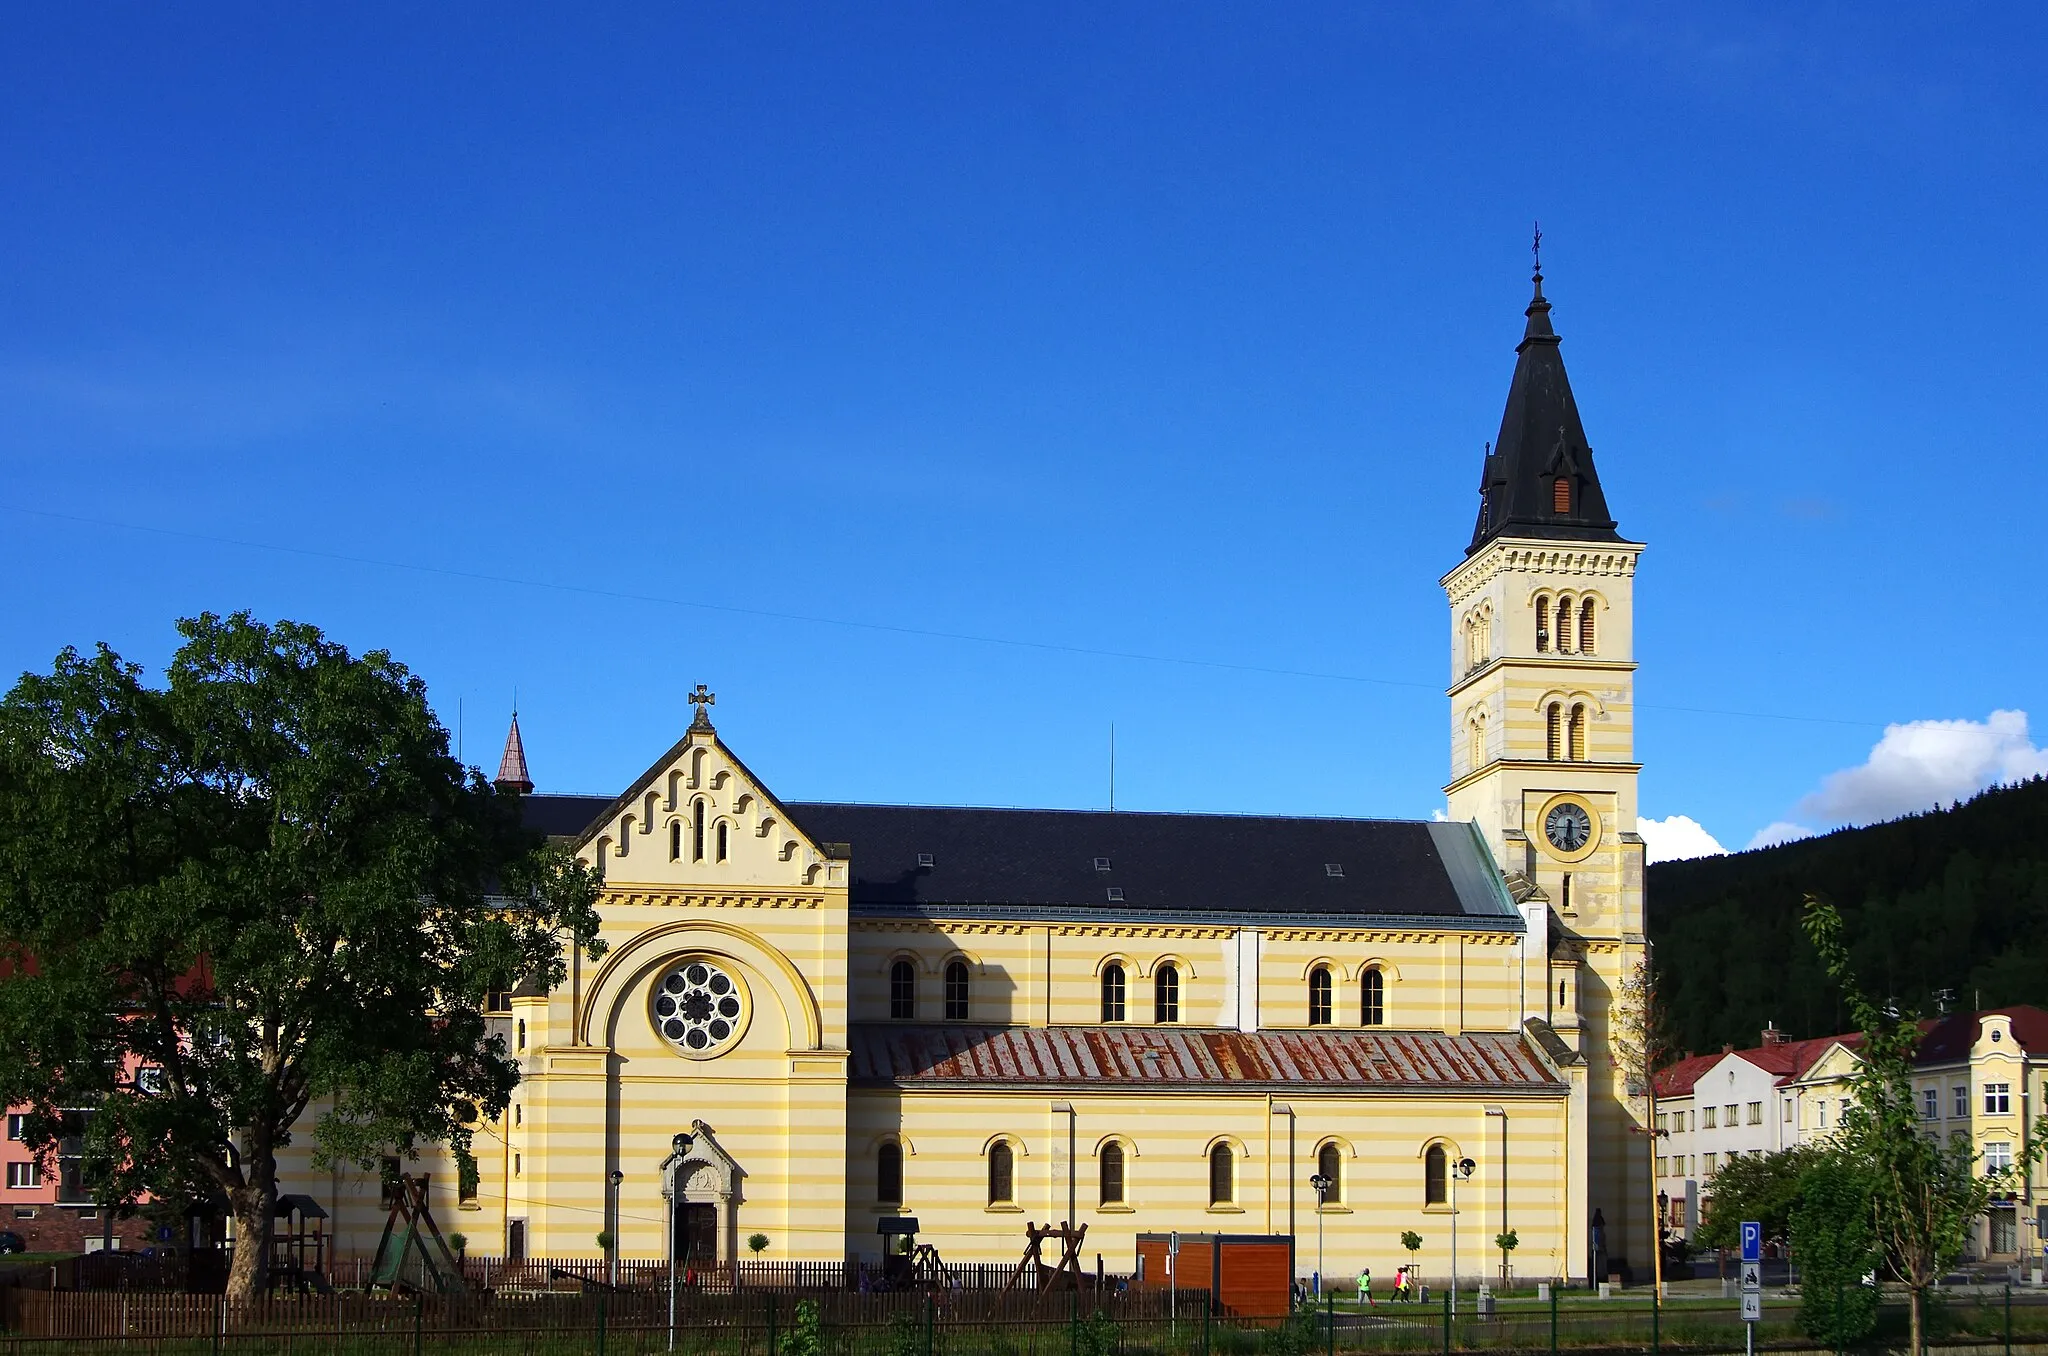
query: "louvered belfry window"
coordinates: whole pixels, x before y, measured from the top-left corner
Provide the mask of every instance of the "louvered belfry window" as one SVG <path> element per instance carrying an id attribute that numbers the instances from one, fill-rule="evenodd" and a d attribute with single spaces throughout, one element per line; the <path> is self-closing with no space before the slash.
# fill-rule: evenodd
<path id="1" fill-rule="evenodd" d="M 1569 478 L 1560 476 L 1553 483 L 1553 512 L 1567 514 L 1571 512 L 1571 484 Z"/>
<path id="2" fill-rule="evenodd" d="M 1569 731 L 1569 760 L 1574 761 L 1586 761 L 1586 708 L 1582 705 L 1575 705 L 1571 711 Z"/>
<path id="3" fill-rule="evenodd" d="M 1593 599 L 1588 598 L 1580 602 L 1578 648 L 1581 654 L 1594 654 L 1596 647 L 1596 637 L 1595 604 Z"/>
<path id="4" fill-rule="evenodd" d="M 1550 645 L 1550 600 L 1545 596 L 1536 601 L 1536 648 L 1539 653 L 1548 652 Z"/>
<path id="5" fill-rule="evenodd" d="M 1560 704 L 1552 702 L 1547 709 L 1546 720 L 1547 755 L 1550 760 L 1557 761 L 1563 757 L 1562 734 L 1562 709 Z"/>

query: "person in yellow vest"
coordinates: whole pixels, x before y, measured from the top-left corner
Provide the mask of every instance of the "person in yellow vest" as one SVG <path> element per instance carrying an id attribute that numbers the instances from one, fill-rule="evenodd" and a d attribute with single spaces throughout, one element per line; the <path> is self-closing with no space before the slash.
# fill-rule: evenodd
<path id="1" fill-rule="evenodd" d="M 1372 1303 L 1371 1294 L 1372 1277 L 1369 1265 L 1362 1265 L 1358 1274 L 1357 1285 L 1357 1297 L 1360 1307 L 1371 1307 Z"/>

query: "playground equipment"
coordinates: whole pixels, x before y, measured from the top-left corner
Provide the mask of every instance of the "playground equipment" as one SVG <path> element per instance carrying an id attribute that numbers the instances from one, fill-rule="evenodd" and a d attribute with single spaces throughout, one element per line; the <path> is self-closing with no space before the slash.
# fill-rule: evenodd
<path id="1" fill-rule="evenodd" d="M 878 1231 L 884 1239 L 883 1285 L 890 1290 L 944 1290 L 954 1288 L 955 1280 L 936 1247 L 929 1243 L 918 1243 L 916 1239 L 919 1223 L 915 1217 L 903 1216 L 881 1219 Z"/>
<path id="2" fill-rule="evenodd" d="M 433 1219 L 428 1201 L 428 1174 L 416 1176 L 402 1175 L 398 1178 L 390 1212 L 371 1266 L 367 1288 L 387 1288 L 396 1293 L 459 1293 L 467 1289 L 462 1270 Z"/>
<path id="3" fill-rule="evenodd" d="M 1027 1222 L 1027 1246 L 1016 1270 L 1004 1287 L 1006 1291 L 1022 1289 L 1049 1292 L 1059 1289 L 1081 1289 L 1084 1277 L 1080 1259 L 1081 1247 L 1089 1226 L 1084 1223 L 1076 1227 L 1063 1220 L 1059 1225 L 1040 1226 Z M 1047 1265 L 1044 1259 L 1045 1244 L 1056 1241 L 1061 1244 L 1061 1254 L 1057 1265 Z"/>
<path id="4" fill-rule="evenodd" d="M 325 1237 L 322 1224 L 328 1217 L 327 1213 L 311 1196 L 300 1194 L 283 1194 L 275 1202 L 269 1273 L 269 1287 L 274 1290 L 280 1287 L 303 1294 L 311 1292 L 330 1293 L 331 1287 L 325 1275 Z"/>

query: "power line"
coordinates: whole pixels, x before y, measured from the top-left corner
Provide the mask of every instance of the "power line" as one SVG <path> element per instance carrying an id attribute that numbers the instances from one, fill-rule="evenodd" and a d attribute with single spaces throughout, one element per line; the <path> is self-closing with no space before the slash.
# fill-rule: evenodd
<path id="1" fill-rule="evenodd" d="M 49 520 L 368 567 L 623 601 L 661 605 L 755 618 L 1044 652 L 1272 676 L 1440 692 L 1438 684 L 1347 673 L 1260 665 L 1232 661 L 1109 649 L 1060 642 L 962 632 L 759 608 L 434 565 L 203 533 L 186 529 L 132 523 L 1 503 L 0 510 Z M 1723 717 L 1878 729 L 1884 722 L 1788 714 L 1638 703 L 1638 709 Z"/>

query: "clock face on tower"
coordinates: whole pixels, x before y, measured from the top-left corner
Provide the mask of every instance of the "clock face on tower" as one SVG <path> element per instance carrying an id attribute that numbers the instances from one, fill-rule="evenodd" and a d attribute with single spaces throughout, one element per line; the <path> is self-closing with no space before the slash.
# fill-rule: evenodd
<path id="1" fill-rule="evenodd" d="M 1553 848 L 1562 853 L 1576 853 L 1587 846 L 1592 834 L 1591 818 L 1584 807 L 1572 802 L 1563 802 L 1554 806 L 1545 817 L 1543 826 L 1545 837 Z"/>

